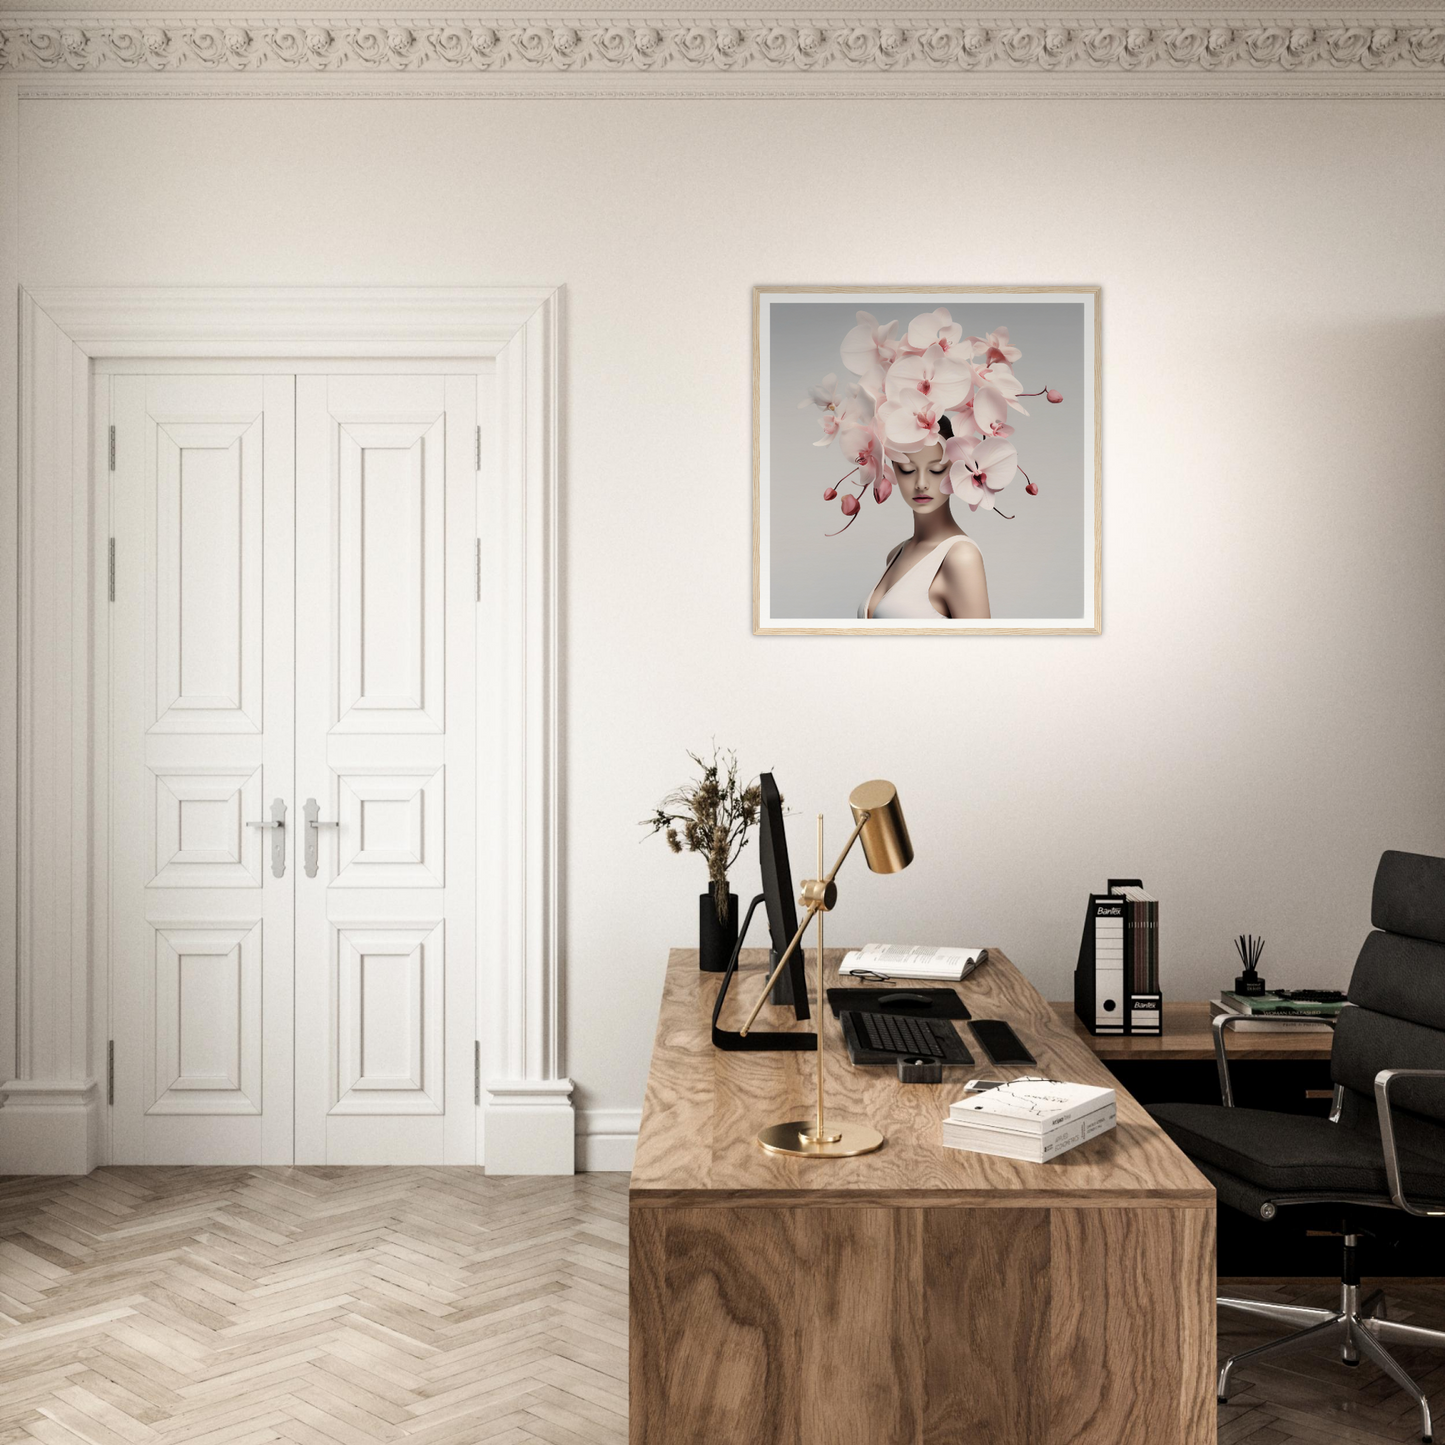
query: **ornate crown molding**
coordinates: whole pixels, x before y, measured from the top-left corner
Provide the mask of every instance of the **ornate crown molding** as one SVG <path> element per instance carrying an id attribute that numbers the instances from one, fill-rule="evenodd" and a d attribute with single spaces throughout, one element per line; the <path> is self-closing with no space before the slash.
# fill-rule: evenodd
<path id="1" fill-rule="evenodd" d="M 1203 82 L 1222 77 L 1296 82 L 1314 77 L 1390 81 L 1395 93 L 1445 94 L 1445 14 L 1398 20 L 1231 20 L 941 16 L 690 18 L 389 18 L 197 18 L 38 14 L 0 16 L 0 69 L 31 74 L 178 76 L 362 76 L 615 78 L 676 77 L 909 77 L 915 80 L 1003 77 L 1160 78 Z"/>

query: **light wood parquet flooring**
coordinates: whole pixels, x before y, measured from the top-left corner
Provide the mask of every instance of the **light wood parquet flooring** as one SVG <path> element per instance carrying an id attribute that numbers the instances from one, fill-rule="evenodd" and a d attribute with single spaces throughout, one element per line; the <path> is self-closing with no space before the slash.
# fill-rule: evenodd
<path id="1" fill-rule="evenodd" d="M 627 1436 L 627 1175 L 595 1174 L 564 1178 L 490 1178 L 474 1168 L 114 1168 L 79 1179 L 0 1179 L 0 1445 L 364 1445 L 393 1441 L 416 1445 L 619 1445 Z"/>
<path id="2" fill-rule="evenodd" d="M 497 1179 L 470 1169 L 175 1169 L 104 1169 L 84 1179 L 0 1179 L 0 1445 L 374 1445 L 626 1445 L 626 1175 Z M 1219 1410 L 1219 1445 L 1399 1445 L 1417 1438 L 1415 1409 L 1370 1365 L 1343 1369 L 1326 1350 L 1237 1373 L 1233 1400 Z M 1445 1280 L 1389 1282 L 1392 1317 L 1445 1328 Z M 1333 1303 L 1338 1285 L 1319 1280 L 1223 1281 L 1229 1292 L 1317 1304 Z M 1425 1387 L 1445 1427 L 1445 1352 L 1397 1349 L 1399 1359 Z M 1278 1331 L 1221 1310 L 1220 1355 L 1261 1342 Z"/>

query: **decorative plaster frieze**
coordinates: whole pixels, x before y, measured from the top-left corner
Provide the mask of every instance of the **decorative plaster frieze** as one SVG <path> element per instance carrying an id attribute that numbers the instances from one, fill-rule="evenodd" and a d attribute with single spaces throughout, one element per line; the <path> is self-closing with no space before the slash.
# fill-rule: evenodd
<path id="1" fill-rule="evenodd" d="M 1445 78 L 1445 15 L 1399 21 L 1107 19 L 857 16 L 840 19 L 783 17 L 598 20 L 453 17 L 438 19 L 176 19 L 45 14 L 0 16 L 0 69 L 31 73 L 236 74 L 362 74 L 621 76 L 908 75 L 916 78 L 985 75 L 1260 77 L 1354 76 Z"/>

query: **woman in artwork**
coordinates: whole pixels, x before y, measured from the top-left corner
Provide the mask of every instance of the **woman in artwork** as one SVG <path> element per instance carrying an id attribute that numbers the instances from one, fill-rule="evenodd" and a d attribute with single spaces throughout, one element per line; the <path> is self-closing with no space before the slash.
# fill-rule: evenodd
<path id="1" fill-rule="evenodd" d="M 913 536 L 889 552 L 883 575 L 860 604 L 858 617 L 894 621 L 928 619 L 931 614 L 954 619 L 988 619 L 990 615 L 984 563 L 980 550 L 953 518 L 948 492 L 950 466 L 942 443 L 934 443 L 893 463 L 896 490 L 913 512 Z"/>
<path id="2" fill-rule="evenodd" d="M 823 494 L 831 502 L 846 487 L 840 505 L 849 528 L 860 514 L 862 497 L 871 489 L 876 503 L 886 502 L 895 489 L 912 513 L 913 535 L 888 552 L 882 575 L 858 608 L 859 618 L 891 621 L 990 618 L 983 553 L 952 516 L 951 497 L 962 496 L 974 513 L 983 508 L 1013 521 L 996 503 L 1002 491 L 1021 473 L 1030 496 L 1039 490 L 1019 465 L 1008 413 L 1028 414 L 1011 364 L 1022 356 L 1004 328 L 966 339 L 946 308 L 916 316 L 900 339 L 896 320 L 883 326 L 864 311 L 842 343 L 842 360 L 859 379 L 841 396 L 832 374 L 803 401 L 820 409 L 824 446 L 836 438 L 854 470 Z M 1060 392 L 1046 389 L 1029 395 L 1061 402 Z"/>

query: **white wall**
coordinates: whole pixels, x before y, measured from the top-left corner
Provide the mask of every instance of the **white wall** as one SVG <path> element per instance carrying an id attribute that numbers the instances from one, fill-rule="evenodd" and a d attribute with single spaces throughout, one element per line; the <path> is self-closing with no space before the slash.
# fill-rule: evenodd
<path id="1" fill-rule="evenodd" d="M 701 863 L 676 859 L 635 825 L 712 737 L 737 747 L 747 768 L 772 767 L 797 809 L 794 850 L 805 857 L 819 807 L 840 839 L 851 785 L 878 774 L 898 782 L 919 855 L 899 878 L 846 877 L 830 940 L 904 939 L 1001 945 L 1050 997 L 1067 997 L 1085 896 L 1111 873 L 1139 874 L 1163 897 L 1166 995 L 1202 998 L 1233 974 L 1232 933 L 1265 933 L 1272 981 L 1342 983 L 1366 929 L 1372 867 L 1382 847 L 1445 852 L 1445 686 L 1439 642 L 1445 620 L 1445 254 L 1445 135 L 1433 102 L 539 100 L 21 100 L 19 275 L 24 285 L 566 283 L 565 700 L 569 1068 L 582 1106 L 618 1129 L 641 1101 L 666 947 L 694 939 Z M 1098 638 L 754 638 L 750 631 L 750 296 L 753 283 L 1098 283 L 1104 288 L 1104 633 Z M 756 887 L 751 849 L 738 885 Z"/>

